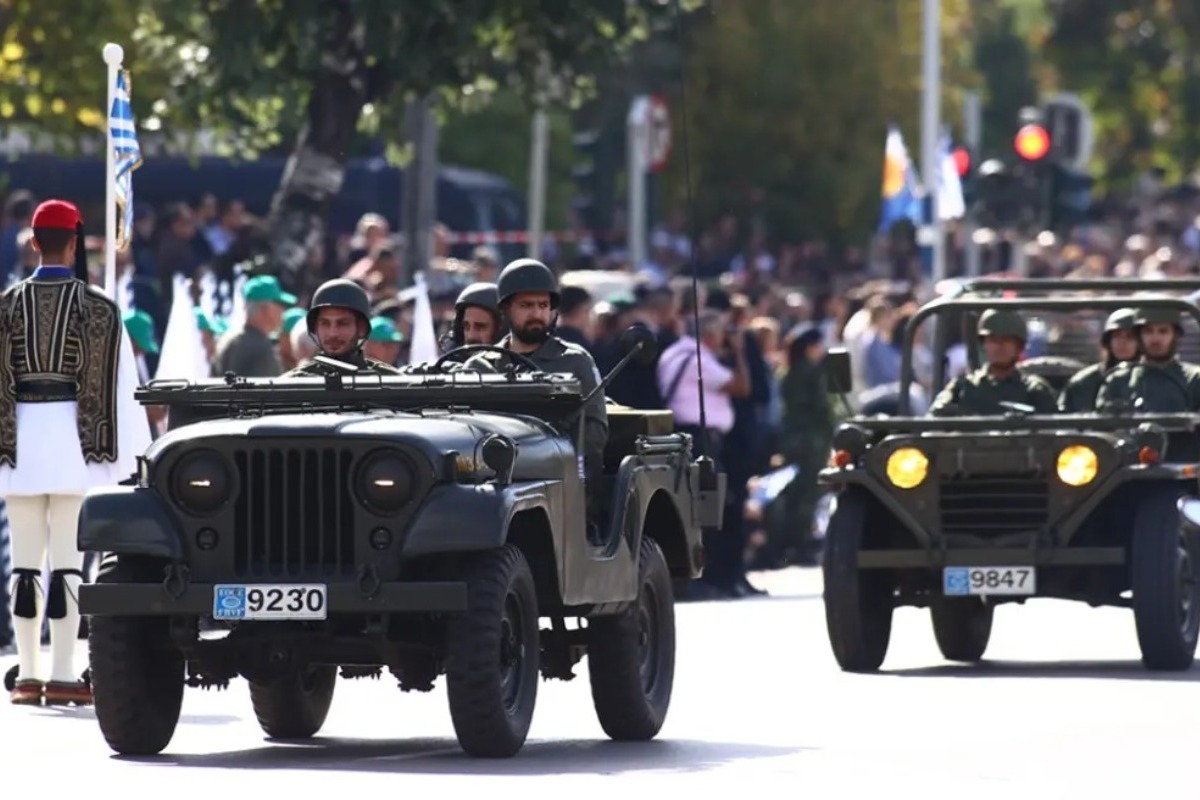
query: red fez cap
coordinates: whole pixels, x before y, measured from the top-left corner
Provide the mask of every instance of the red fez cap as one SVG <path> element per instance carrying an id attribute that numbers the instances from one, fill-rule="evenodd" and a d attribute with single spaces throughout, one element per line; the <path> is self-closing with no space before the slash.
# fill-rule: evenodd
<path id="1" fill-rule="evenodd" d="M 47 200 L 37 207 L 32 217 L 31 228 L 46 228 L 74 230 L 82 221 L 78 208 L 74 204 L 60 200 Z"/>

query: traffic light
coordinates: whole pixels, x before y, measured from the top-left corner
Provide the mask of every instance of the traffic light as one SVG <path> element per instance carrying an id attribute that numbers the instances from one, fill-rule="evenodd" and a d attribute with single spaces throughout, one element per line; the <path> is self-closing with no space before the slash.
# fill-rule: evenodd
<path id="1" fill-rule="evenodd" d="M 973 181 L 975 188 L 973 200 L 968 207 L 973 210 L 977 223 L 984 227 L 996 229 L 1008 227 L 1016 223 L 1018 216 L 1018 200 L 1015 190 L 1016 184 L 1014 174 L 1004 162 L 998 159 L 989 159 L 981 164 Z"/>
<path id="2" fill-rule="evenodd" d="M 1086 221 L 1092 202 L 1092 187 L 1094 182 L 1091 176 L 1057 164 L 1052 167 L 1050 198 L 1049 228 L 1057 232 L 1065 231 Z"/>
<path id="3" fill-rule="evenodd" d="M 1076 95 L 1061 94 L 1053 97 L 1042 105 L 1041 114 L 1052 144 L 1050 156 L 1054 163 L 1076 172 L 1084 172 L 1092 155 L 1094 135 L 1092 114 L 1084 102 Z"/>
<path id="4" fill-rule="evenodd" d="M 1016 156 L 1013 168 L 1014 192 L 1017 211 L 1013 226 L 1026 235 L 1035 235 L 1046 229 L 1050 215 L 1050 180 L 1052 176 L 1052 164 L 1049 158 L 1053 145 L 1050 133 L 1043 124 L 1039 110 L 1031 108 L 1022 109 L 1020 119 L 1021 123 L 1013 138 L 1013 150 Z"/>
<path id="5" fill-rule="evenodd" d="M 952 159 L 960 182 L 965 208 L 970 209 L 974 205 L 976 198 L 976 185 L 973 158 L 967 147 L 959 146 L 952 151 Z"/>

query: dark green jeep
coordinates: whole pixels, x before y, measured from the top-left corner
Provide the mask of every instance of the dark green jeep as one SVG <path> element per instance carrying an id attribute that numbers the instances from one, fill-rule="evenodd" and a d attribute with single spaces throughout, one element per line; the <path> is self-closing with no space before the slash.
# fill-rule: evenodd
<path id="1" fill-rule="evenodd" d="M 1072 316 L 1130 306 L 1172 308 L 1200 320 L 1194 298 L 1102 294 L 1115 282 L 1090 282 L 1078 287 L 1096 293 L 1087 297 L 1036 297 L 1023 280 L 1014 282 L 1016 297 L 984 297 L 968 292 L 931 301 L 916 312 L 904 338 L 899 416 L 853 417 L 835 433 L 831 466 L 821 473 L 821 481 L 836 492 L 835 507 L 828 525 L 824 568 L 827 629 L 834 656 L 845 671 L 874 671 L 882 665 L 889 643 L 894 608 L 904 606 L 929 607 L 938 647 L 948 660 L 981 661 L 988 645 L 995 606 L 1043 597 L 1132 608 L 1145 667 L 1156 670 L 1184 670 L 1192 665 L 1200 626 L 1200 584 L 1196 579 L 1197 537 L 1180 526 L 1176 505 L 1181 495 L 1197 486 L 1200 414 L 1142 414 L 1134 404 L 1089 414 L 1034 415 L 1029 407 L 1011 404 L 1004 416 L 913 417 L 908 390 L 913 380 L 913 341 L 918 326 L 930 316 L 1004 308 L 1020 312 L 1056 312 Z M 843 392 L 849 384 L 849 355 L 831 352 L 831 390 Z"/>

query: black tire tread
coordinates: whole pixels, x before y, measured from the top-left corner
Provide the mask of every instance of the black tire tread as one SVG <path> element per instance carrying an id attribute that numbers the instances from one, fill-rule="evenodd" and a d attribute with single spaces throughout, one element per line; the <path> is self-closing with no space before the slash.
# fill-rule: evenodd
<path id="1" fill-rule="evenodd" d="M 1175 504 L 1178 493 L 1164 491 L 1148 495 L 1139 503 L 1134 520 L 1130 575 L 1135 626 L 1144 666 L 1152 671 L 1184 671 L 1193 665 L 1196 647 L 1196 632 L 1192 630 L 1191 641 L 1184 641 L 1179 629 L 1176 576 L 1175 551 L 1180 523 Z"/>
<path id="2" fill-rule="evenodd" d="M 610 738 L 617 741 L 646 741 L 654 738 L 662 728 L 668 710 L 674 681 L 676 636 L 671 575 L 661 548 L 652 537 L 643 536 L 639 552 L 639 588 L 648 580 L 655 584 L 659 597 L 667 599 L 662 610 L 659 647 L 665 648 L 670 655 L 659 677 L 658 697 L 647 697 L 642 684 L 637 641 L 640 633 L 636 606 L 620 614 L 597 617 L 588 621 L 588 666 L 593 702 L 601 727 Z"/>
<path id="3" fill-rule="evenodd" d="M 268 737 L 282 740 L 311 738 L 321 729 L 327 717 L 336 688 L 337 666 L 320 665 L 313 668 L 317 671 L 318 681 L 315 692 L 310 695 L 305 693 L 299 672 L 290 673 L 279 680 L 268 682 L 249 681 L 250 695 L 254 712 L 259 725 Z"/>
<path id="4" fill-rule="evenodd" d="M 888 578 L 878 570 L 860 570 L 857 565 L 857 554 L 862 542 L 867 522 L 865 503 L 868 498 L 850 489 L 841 495 L 827 528 L 826 543 L 822 567 L 824 584 L 823 593 L 827 632 L 831 649 L 840 668 L 848 672 L 875 672 L 882 665 L 889 647 L 894 609 L 889 598 L 884 600 L 880 608 L 872 608 L 867 595 L 872 588 L 882 595 L 881 583 L 872 585 L 869 581 L 884 581 Z"/>
<path id="5" fill-rule="evenodd" d="M 995 606 L 984 603 L 976 598 L 934 598 L 930 608 L 932 627 L 939 650 L 947 660 L 968 663 L 976 663 L 982 660 L 989 644 L 994 618 Z"/>

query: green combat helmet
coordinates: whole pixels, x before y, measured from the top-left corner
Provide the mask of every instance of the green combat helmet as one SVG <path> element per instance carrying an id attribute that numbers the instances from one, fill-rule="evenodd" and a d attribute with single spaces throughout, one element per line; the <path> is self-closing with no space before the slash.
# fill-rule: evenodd
<path id="1" fill-rule="evenodd" d="M 1139 326 L 1158 324 L 1169 324 L 1174 326 L 1179 334 L 1183 334 L 1183 327 L 1179 312 L 1175 309 L 1158 307 L 1142 308 L 1138 313 L 1135 322 Z"/>
<path id="2" fill-rule="evenodd" d="M 988 336 L 1003 336 L 1016 338 L 1023 343 L 1028 341 L 1027 327 L 1023 318 L 1017 313 L 1012 311 L 991 309 L 985 312 L 979 320 L 977 332 L 980 338 Z"/>
<path id="3" fill-rule="evenodd" d="M 498 301 L 501 306 L 505 305 L 514 295 L 527 292 L 545 292 L 550 294 L 551 308 L 558 309 L 560 297 L 557 279 L 552 271 L 543 263 L 534 259 L 517 259 L 509 264 L 501 271 L 497 281 Z"/>
<path id="4" fill-rule="evenodd" d="M 1104 325 L 1102 336 L 1102 343 L 1107 345 L 1113 333 L 1120 330 L 1135 330 L 1138 326 L 1138 312 L 1133 308 L 1117 309 L 1109 315 Z"/>
<path id="5" fill-rule="evenodd" d="M 334 279 L 324 283 L 314 292 L 306 320 L 310 334 L 317 331 L 317 317 L 320 309 L 327 307 L 338 307 L 350 310 L 357 314 L 368 329 L 370 328 L 371 314 L 370 300 L 364 289 L 355 282 L 345 279 Z"/>

